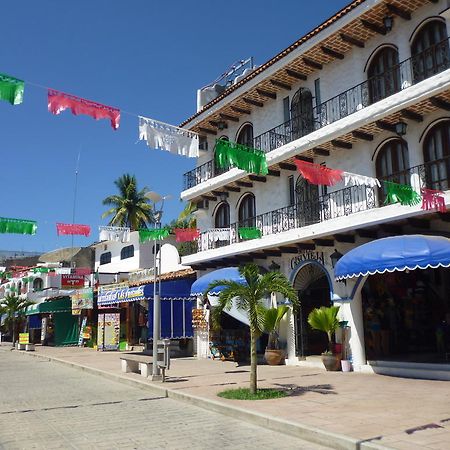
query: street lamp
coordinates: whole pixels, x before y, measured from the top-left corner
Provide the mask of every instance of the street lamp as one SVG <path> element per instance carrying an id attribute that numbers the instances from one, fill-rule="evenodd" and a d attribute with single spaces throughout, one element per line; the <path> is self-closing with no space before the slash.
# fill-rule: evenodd
<path id="1" fill-rule="evenodd" d="M 154 285 L 153 308 L 153 347 L 152 381 L 161 380 L 159 368 L 157 364 L 158 358 L 158 349 L 157 345 L 160 338 L 161 330 L 161 305 L 160 301 L 161 283 L 160 277 L 159 277 L 161 270 L 161 251 L 159 251 L 158 266 L 156 262 L 159 244 L 159 239 L 155 239 L 154 244 Z M 145 197 L 153 202 L 153 215 L 155 223 L 155 228 L 161 228 L 161 220 L 163 212 L 164 201 L 170 198 L 170 196 L 162 196 L 156 192 L 150 191 L 145 194 Z M 162 204 L 158 207 L 157 203 L 161 203 Z"/>

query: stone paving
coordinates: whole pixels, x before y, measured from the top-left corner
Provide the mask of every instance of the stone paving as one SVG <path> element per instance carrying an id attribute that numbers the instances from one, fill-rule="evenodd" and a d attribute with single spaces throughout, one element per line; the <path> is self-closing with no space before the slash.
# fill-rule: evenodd
<path id="1" fill-rule="evenodd" d="M 167 389 L 190 394 L 275 417 L 292 421 L 336 433 L 398 449 L 450 449 L 450 382 L 440 381 L 418 380 L 358 373 L 327 372 L 321 369 L 292 366 L 258 366 L 259 387 L 281 387 L 287 389 L 291 395 L 284 399 L 248 402 L 219 399 L 217 392 L 233 387 L 248 386 L 249 366 L 236 367 L 234 363 L 191 358 L 172 359 L 168 381 L 164 385 Z M 138 374 L 121 374 L 120 369 L 119 352 L 96 352 L 90 349 L 37 347 L 37 354 L 46 355 L 79 365 L 95 368 L 128 379 L 153 384 Z"/>
<path id="2" fill-rule="evenodd" d="M 104 448 L 113 449 L 196 449 L 225 448 L 248 449 L 262 448 L 277 449 L 323 449 L 323 447 L 248 424 L 244 422 L 167 398 L 152 394 L 148 390 L 112 381 L 38 358 L 27 358 L 3 346 L 0 349 L 0 449 L 29 449 L 33 448 L 52 449 L 60 448 L 77 449 Z"/>

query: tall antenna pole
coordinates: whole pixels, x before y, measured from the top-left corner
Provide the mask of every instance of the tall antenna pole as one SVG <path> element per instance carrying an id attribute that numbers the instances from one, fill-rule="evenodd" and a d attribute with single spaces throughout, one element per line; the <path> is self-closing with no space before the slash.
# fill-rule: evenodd
<path id="1" fill-rule="evenodd" d="M 78 174 L 80 158 L 80 151 L 79 149 L 77 160 L 75 172 L 74 194 L 73 203 L 72 226 L 76 223 L 75 222 L 76 206 L 77 192 L 78 178 Z M 71 237 L 71 247 L 72 251 L 71 260 L 71 268 L 72 266 L 73 259 L 74 239 L 74 234 L 72 234 Z"/>

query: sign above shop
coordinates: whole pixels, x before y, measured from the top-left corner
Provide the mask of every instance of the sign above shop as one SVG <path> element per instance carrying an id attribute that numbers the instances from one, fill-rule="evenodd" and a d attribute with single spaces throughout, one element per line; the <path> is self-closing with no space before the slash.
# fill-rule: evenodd
<path id="1" fill-rule="evenodd" d="M 145 300 L 144 290 L 144 286 L 139 286 L 137 287 L 133 287 L 121 288 L 112 290 L 102 291 L 98 293 L 98 304 L 101 305 L 117 303 L 126 302 Z"/>
<path id="2" fill-rule="evenodd" d="M 323 252 L 311 251 L 305 251 L 296 256 L 291 259 L 290 264 L 290 268 L 293 269 L 299 264 L 302 262 L 306 261 L 313 260 L 317 261 L 325 265 L 324 253 Z"/>
<path id="3" fill-rule="evenodd" d="M 79 289 L 84 287 L 85 279 L 84 275 L 70 274 L 62 274 L 61 277 L 61 286 L 63 289 L 66 288 Z"/>

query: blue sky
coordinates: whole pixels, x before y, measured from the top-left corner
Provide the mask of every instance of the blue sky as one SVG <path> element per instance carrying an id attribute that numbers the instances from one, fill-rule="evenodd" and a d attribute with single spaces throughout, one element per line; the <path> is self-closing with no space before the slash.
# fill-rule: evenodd
<path id="1" fill-rule="evenodd" d="M 200 1 L 166 0 L 76 0 L 27 0 L 23 2 L 9 2 L 2 16 L 3 43 L 0 71 L 28 81 L 176 125 L 196 111 L 196 90 L 212 81 L 237 60 L 253 56 L 256 64 L 263 63 L 347 4 L 351 0 L 331 0 L 311 2 L 292 0 Z M 112 182 L 124 173 L 136 174 L 140 188 L 145 187 L 173 197 L 166 203 L 164 221 L 173 220 L 184 207 L 179 198 L 184 173 L 195 166 L 194 160 L 150 149 L 142 142 L 137 143 L 137 118 L 122 113 L 120 129 L 114 132 L 107 120 L 96 121 L 86 116 L 73 116 L 68 110 L 57 117 L 47 112 L 47 91 L 26 83 L 24 103 L 18 107 L 0 101 L 1 202 L 0 217 L 33 219 L 39 223 L 36 236 L 0 235 L 0 250 L 46 251 L 71 245 L 71 237 L 56 237 L 56 222 L 71 223 L 74 193 L 75 168 L 79 151 L 80 157 L 75 222 L 92 226 L 91 238 L 75 236 L 75 245 L 88 245 L 98 238 L 97 226 L 108 222 L 100 216 L 105 209 L 101 199 L 116 192 Z"/>

